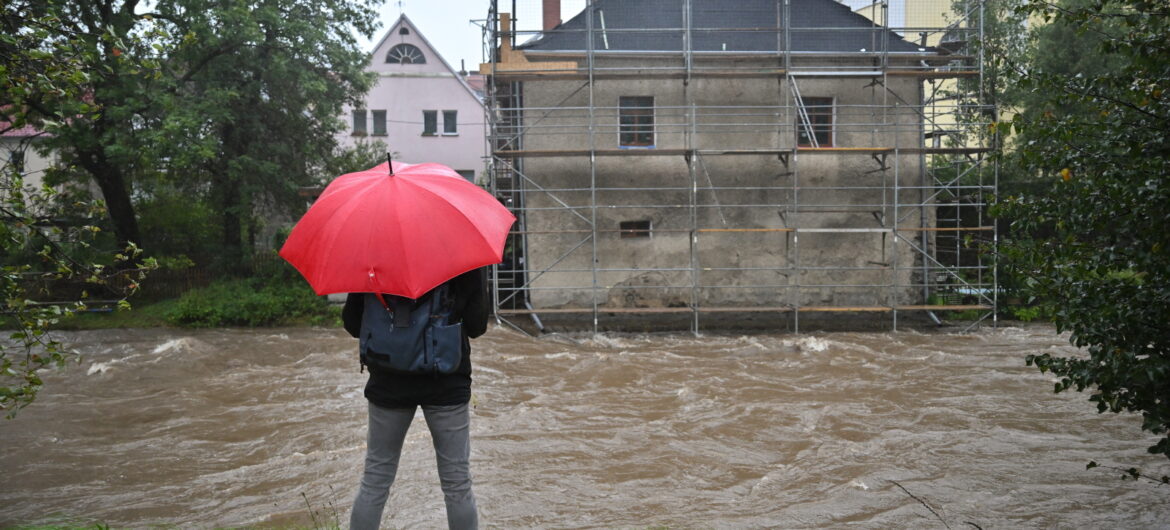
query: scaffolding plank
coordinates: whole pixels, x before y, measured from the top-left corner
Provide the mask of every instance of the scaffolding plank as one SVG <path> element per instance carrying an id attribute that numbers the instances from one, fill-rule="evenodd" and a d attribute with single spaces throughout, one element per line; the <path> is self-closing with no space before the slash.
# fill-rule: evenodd
<path id="1" fill-rule="evenodd" d="M 617 313 L 626 314 L 689 313 L 694 312 L 707 313 L 752 312 L 835 312 L 839 313 L 860 312 L 921 311 L 944 311 L 993 310 L 992 306 L 988 305 L 974 304 L 970 305 L 914 305 L 884 306 L 763 306 L 717 307 L 696 307 L 620 308 L 598 307 L 596 311 L 600 313 Z M 595 311 L 591 308 L 512 309 L 497 309 L 499 315 L 557 314 L 590 314 Z"/>
<path id="2" fill-rule="evenodd" d="M 595 80 L 659 79 L 711 78 L 760 78 L 783 77 L 789 75 L 789 70 L 784 69 L 704 70 L 700 68 L 692 69 L 689 73 L 682 68 L 669 70 L 652 70 L 610 71 L 603 69 L 595 69 L 591 78 Z M 538 62 L 521 65 L 509 65 L 498 67 L 494 71 L 481 65 L 480 73 L 494 78 L 500 82 L 525 81 L 541 81 L 586 80 L 590 77 L 588 68 L 566 68 L 563 64 L 557 65 L 551 64 L 543 68 L 528 65 L 542 65 Z M 909 70 L 889 69 L 887 70 L 844 72 L 850 76 L 857 77 L 880 77 L 885 76 L 935 79 L 977 77 L 980 72 L 973 70 Z M 841 77 L 842 72 L 798 71 L 801 78 L 818 78 Z"/>
<path id="3" fill-rule="evenodd" d="M 995 231 L 995 226 L 976 226 L 974 227 L 901 227 L 896 230 L 901 231 L 932 232 L 956 232 L 979 231 Z"/>
<path id="4" fill-rule="evenodd" d="M 695 152 L 705 155 L 781 155 L 796 152 L 802 154 L 889 154 L 893 153 L 904 154 L 977 154 L 990 152 L 991 148 L 977 147 L 949 148 L 921 147 L 896 148 L 890 147 L 826 147 L 820 148 L 800 147 L 795 149 L 751 150 L 737 150 L 731 149 L 713 150 L 663 149 L 654 148 L 638 149 L 600 149 L 596 150 L 582 149 L 530 150 L 497 150 L 492 152 L 493 156 L 502 158 L 541 157 L 606 156 L 681 156 Z"/>

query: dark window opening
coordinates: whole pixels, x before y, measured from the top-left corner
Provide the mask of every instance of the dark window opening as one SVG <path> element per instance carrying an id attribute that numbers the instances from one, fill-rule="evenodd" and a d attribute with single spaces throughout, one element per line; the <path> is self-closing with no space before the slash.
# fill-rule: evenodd
<path id="1" fill-rule="evenodd" d="M 831 147 L 833 143 L 833 98 L 825 97 L 803 97 L 804 107 L 804 115 L 798 110 L 796 125 L 798 135 L 797 146 L 802 147 Z M 807 123 L 804 119 L 807 115 Z"/>
<path id="2" fill-rule="evenodd" d="M 9 152 L 9 163 L 13 171 L 23 175 L 25 170 L 26 158 L 24 150 L 14 150 Z"/>
<path id="3" fill-rule="evenodd" d="M 374 110 L 372 113 L 372 134 L 378 136 L 385 136 L 387 133 L 387 111 L 383 110 Z"/>
<path id="4" fill-rule="evenodd" d="M 445 110 L 443 113 L 443 134 L 457 134 L 457 111 L 451 110 Z"/>
<path id="5" fill-rule="evenodd" d="M 410 44 L 399 44 L 390 49 L 386 57 L 386 63 L 395 64 L 425 64 L 426 60 L 420 49 Z"/>
<path id="6" fill-rule="evenodd" d="M 399 31 L 400 36 L 401 35 L 409 35 L 410 33 L 409 29 L 405 27 L 401 27 Z"/>
<path id="7" fill-rule="evenodd" d="M 455 170 L 457 174 L 458 174 L 465 179 L 469 181 L 474 182 L 474 170 Z"/>
<path id="8" fill-rule="evenodd" d="M 638 96 L 621 96 L 619 100 L 619 146 L 628 146 L 650 147 L 654 145 L 654 97 Z"/>
<path id="9" fill-rule="evenodd" d="M 648 220 L 638 220 L 636 221 L 623 221 L 619 223 L 620 233 L 620 238 L 647 238 L 651 237 L 651 222 Z"/>
<path id="10" fill-rule="evenodd" d="M 423 135 L 428 136 L 436 135 L 437 131 L 437 111 L 433 110 L 424 110 L 423 112 L 424 126 Z"/>
<path id="11" fill-rule="evenodd" d="M 355 109 L 352 114 L 353 116 L 353 135 L 367 135 L 367 118 L 365 109 Z"/>

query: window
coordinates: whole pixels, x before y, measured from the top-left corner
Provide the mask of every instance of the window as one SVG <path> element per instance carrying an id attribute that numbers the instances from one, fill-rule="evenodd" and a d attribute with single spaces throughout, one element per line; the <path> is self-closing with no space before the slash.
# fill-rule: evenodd
<path id="1" fill-rule="evenodd" d="M 23 174 L 25 170 L 25 151 L 17 149 L 19 150 L 13 150 L 9 152 L 9 164 L 13 171 L 17 173 Z"/>
<path id="2" fill-rule="evenodd" d="M 443 134 L 453 135 L 457 133 L 457 111 L 451 110 L 445 110 L 443 113 Z"/>
<path id="3" fill-rule="evenodd" d="M 372 134 L 376 136 L 385 136 L 387 133 L 387 116 L 385 110 L 374 110 L 372 113 Z"/>
<path id="4" fill-rule="evenodd" d="M 424 129 L 422 134 L 425 136 L 434 136 L 437 132 L 437 111 L 433 110 L 423 110 L 423 119 Z"/>
<path id="5" fill-rule="evenodd" d="M 409 35 L 410 33 L 409 29 L 405 27 L 400 27 L 399 34 L 402 35 Z"/>
<path id="6" fill-rule="evenodd" d="M 621 96 L 619 100 L 619 146 L 654 147 L 654 102 L 653 97 L 637 96 Z"/>
<path id="7" fill-rule="evenodd" d="M 474 182 L 474 170 L 455 170 L 457 174 L 458 174 L 465 179 L 469 181 Z"/>
<path id="8" fill-rule="evenodd" d="M 358 135 L 363 136 L 367 134 L 367 130 L 366 109 L 355 109 L 353 112 L 353 135 Z"/>
<path id="9" fill-rule="evenodd" d="M 809 123 L 804 122 L 804 116 L 798 112 L 796 127 L 798 136 L 797 145 L 801 147 L 829 147 L 833 145 L 833 98 L 825 97 L 807 97 L 803 99 L 805 112 Z"/>
<path id="10" fill-rule="evenodd" d="M 386 63 L 395 64 L 425 64 L 426 60 L 420 49 L 410 44 L 403 44 L 399 44 L 390 49 L 386 57 Z"/>
<path id="11" fill-rule="evenodd" d="M 648 220 L 638 220 L 636 221 L 623 221 L 619 223 L 620 231 L 620 238 L 647 238 L 651 237 L 651 222 Z"/>

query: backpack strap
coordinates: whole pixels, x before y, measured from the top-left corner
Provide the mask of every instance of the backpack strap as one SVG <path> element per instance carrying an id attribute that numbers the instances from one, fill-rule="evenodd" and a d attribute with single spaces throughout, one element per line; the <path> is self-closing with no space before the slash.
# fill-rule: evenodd
<path id="1" fill-rule="evenodd" d="M 430 316 L 433 320 L 442 317 L 444 312 L 447 308 L 448 304 L 450 304 L 449 287 L 448 283 L 443 283 L 433 291 L 429 306 Z M 445 325 L 450 324 L 450 322 L 436 322 L 439 324 Z"/>
<path id="2" fill-rule="evenodd" d="M 386 310 L 394 314 L 393 322 L 395 328 L 403 328 L 410 327 L 412 308 L 412 300 L 398 296 L 394 296 L 391 301 L 394 308 L 386 301 L 382 293 L 373 293 Z"/>

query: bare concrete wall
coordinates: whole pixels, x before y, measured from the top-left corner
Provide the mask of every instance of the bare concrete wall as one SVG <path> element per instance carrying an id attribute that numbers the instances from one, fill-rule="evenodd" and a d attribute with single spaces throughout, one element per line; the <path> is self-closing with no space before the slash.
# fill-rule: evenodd
<path id="1" fill-rule="evenodd" d="M 783 78 L 696 78 L 686 87 L 680 79 L 597 80 L 591 89 L 581 80 L 526 82 L 524 86 L 524 150 L 618 149 L 618 97 L 653 96 L 655 105 L 655 150 L 700 149 L 692 164 L 683 156 L 598 156 L 592 164 L 587 156 L 528 158 L 521 163 L 526 180 L 527 258 L 532 280 L 530 298 L 536 307 L 664 307 L 698 303 L 704 306 L 773 305 L 865 306 L 916 303 L 919 290 L 913 287 L 916 252 L 889 232 L 852 232 L 885 227 L 916 227 L 933 222 L 918 209 L 922 173 L 919 154 L 876 156 L 871 152 L 796 153 L 785 161 L 774 153 L 725 155 L 702 154 L 702 150 L 785 150 L 795 145 L 792 89 Z M 884 86 L 867 77 L 809 78 L 797 80 L 802 97 L 834 97 L 834 147 L 910 149 L 921 145 L 919 80 L 893 77 Z M 623 238 L 617 231 L 622 221 L 647 221 L 653 226 L 650 238 Z M 782 229 L 846 229 L 838 232 L 786 232 Z M 599 67 L 621 65 L 614 60 Z"/>

